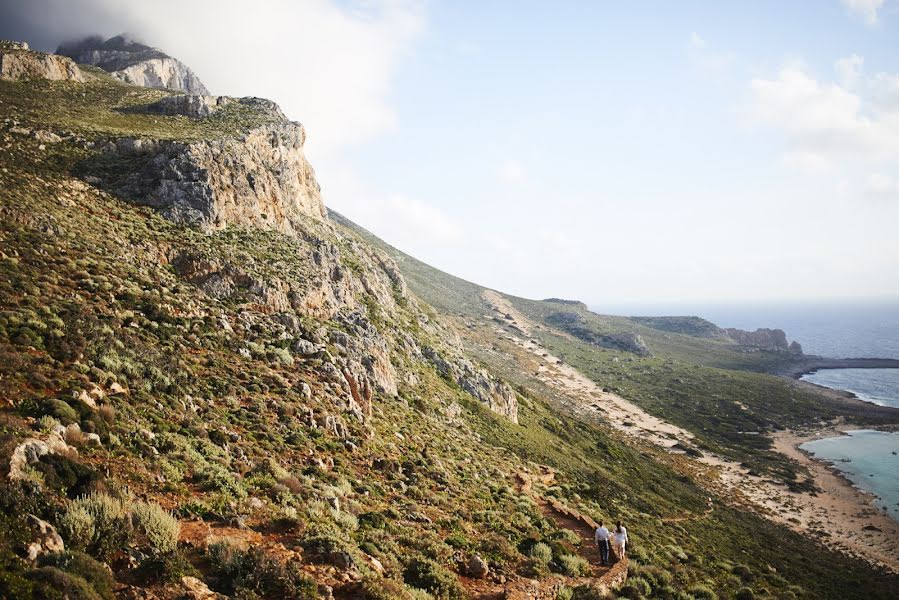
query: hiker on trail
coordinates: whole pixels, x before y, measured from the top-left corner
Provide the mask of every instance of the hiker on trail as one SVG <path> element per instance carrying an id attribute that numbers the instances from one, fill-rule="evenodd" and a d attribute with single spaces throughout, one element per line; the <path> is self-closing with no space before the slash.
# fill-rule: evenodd
<path id="1" fill-rule="evenodd" d="M 601 563 L 603 566 L 608 565 L 609 561 L 610 541 L 611 535 L 608 529 L 604 526 L 603 522 L 600 522 L 595 532 L 595 540 L 597 544 L 599 552 Z"/>
<path id="2" fill-rule="evenodd" d="M 628 540 L 628 536 L 626 528 L 622 526 L 621 522 L 618 521 L 613 532 L 613 542 L 615 546 L 615 553 L 618 560 L 621 560 L 625 558 L 625 550 Z"/>

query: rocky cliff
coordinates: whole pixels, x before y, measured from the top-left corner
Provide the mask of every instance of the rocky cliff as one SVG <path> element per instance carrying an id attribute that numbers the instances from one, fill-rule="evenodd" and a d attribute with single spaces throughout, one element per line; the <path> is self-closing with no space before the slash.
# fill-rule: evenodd
<path id="1" fill-rule="evenodd" d="M 285 121 L 252 129 L 235 137 L 189 143 L 175 141 L 126 138 L 115 140 L 105 146 L 107 157 L 129 162 L 134 169 L 127 176 L 112 183 L 118 194 L 159 209 L 171 220 L 207 228 L 222 228 L 228 225 L 252 226 L 295 234 L 298 222 L 304 218 L 324 219 L 327 214 L 313 170 L 303 154 L 305 131 L 300 124 Z"/>
<path id="2" fill-rule="evenodd" d="M 181 62 L 158 49 L 136 42 L 123 34 L 103 41 L 101 37 L 93 36 L 77 41 L 63 44 L 57 49 L 57 54 L 70 57 L 79 63 L 97 66 L 125 82 L 144 87 L 179 90 L 191 94 L 209 94 L 208 90 L 193 71 Z"/>
<path id="3" fill-rule="evenodd" d="M 797 354 L 802 354 L 802 347 L 796 342 L 788 343 L 785 332 L 780 329 L 759 328 L 752 332 L 733 328 L 727 328 L 722 330 L 726 336 L 739 345 L 780 352 L 789 352 Z"/>
<path id="4" fill-rule="evenodd" d="M 84 80 L 81 72 L 71 59 L 65 57 L 41 52 L 30 51 L 27 43 L 22 42 L 0 41 L 0 80 L 17 81 L 36 79 L 42 79 L 58 81 L 75 81 L 80 82 Z"/>

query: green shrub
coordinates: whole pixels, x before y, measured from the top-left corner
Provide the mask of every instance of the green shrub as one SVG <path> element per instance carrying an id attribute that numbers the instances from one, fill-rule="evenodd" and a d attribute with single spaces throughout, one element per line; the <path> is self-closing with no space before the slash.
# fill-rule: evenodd
<path id="1" fill-rule="evenodd" d="M 754 600 L 755 597 L 752 589 L 744 587 L 739 590 L 738 591 L 735 596 L 735 600 Z"/>
<path id="2" fill-rule="evenodd" d="M 754 575 L 750 567 L 744 564 L 737 564 L 732 567 L 731 572 L 745 582 L 749 582 L 754 579 Z"/>
<path id="3" fill-rule="evenodd" d="M 47 488 L 64 493 L 70 497 L 82 496 L 93 490 L 94 484 L 102 479 L 101 475 L 90 468 L 62 454 L 47 454 L 31 467 L 36 471 L 40 473 Z"/>
<path id="4" fill-rule="evenodd" d="M 364 581 L 362 587 L 365 600 L 429 600 L 434 597 L 422 590 L 410 588 L 402 583 L 391 579 L 383 578 L 371 578 Z"/>
<path id="5" fill-rule="evenodd" d="M 46 566 L 31 571 L 27 574 L 28 578 L 35 582 L 36 593 L 34 597 L 45 598 L 64 598 L 68 600 L 103 600 L 102 596 L 96 592 L 86 580 L 78 576 L 66 572 L 56 567 Z"/>
<path id="6" fill-rule="evenodd" d="M 157 555 L 170 553 L 176 551 L 180 529 L 180 523 L 170 512 L 166 511 L 156 503 L 137 502 L 131 509 L 132 522 L 136 530 L 143 535 L 151 552 Z"/>
<path id="7" fill-rule="evenodd" d="M 569 529 L 561 529 L 553 534 L 553 539 L 566 542 L 571 544 L 575 546 L 579 546 L 583 541 L 581 537 L 575 532 Z"/>
<path id="8" fill-rule="evenodd" d="M 113 590 L 115 581 L 109 568 L 83 552 L 75 551 L 66 552 L 46 555 L 40 558 L 40 566 L 54 567 L 85 580 L 97 595 L 104 600 L 112 600 L 114 596 Z"/>
<path id="9" fill-rule="evenodd" d="M 62 424 L 67 425 L 78 422 L 79 418 L 77 411 L 64 401 L 57 399 L 48 399 L 45 403 L 45 412 L 59 420 Z"/>
<path id="10" fill-rule="evenodd" d="M 208 555 L 213 568 L 220 580 L 220 584 L 227 593 L 240 596 L 248 593 L 288 600 L 306 600 L 318 597 L 316 584 L 303 573 L 296 562 L 281 563 L 265 554 L 262 550 L 255 548 L 244 550 L 227 541 L 222 541 L 209 546 Z"/>
<path id="11" fill-rule="evenodd" d="M 572 577 L 578 577 L 587 575 L 591 570 L 589 562 L 582 557 L 565 553 L 564 555 L 559 556 L 557 560 L 562 571 L 566 575 Z"/>
<path id="12" fill-rule="evenodd" d="M 649 596 L 652 590 L 650 583 L 645 579 L 641 577 L 633 577 L 627 579 L 627 584 L 633 587 L 638 590 L 641 596 Z"/>
<path id="13" fill-rule="evenodd" d="M 717 600 L 717 594 L 712 589 L 705 585 L 698 584 L 689 588 L 688 592 L 698 600 Z"/>
<path id="14" fill-rule="evenodd" d="M 61 518 L 60 527 L 75 548 L 84 549 L 105 560 L 124 547 L 131 535 L 131 519 L 126 503 L 120 499 L 101 493 L 92 493 L 71 502 Z"/>
<path id="15" fill-rule="evenodd" d="M 572 600 L 606 600 L 607 596 L 594 587 L 589 585 L 582 585 L 573 589 L 571 597 Z"/>
<path id="16" fill-rule="evenodd" d="M 571 587 L 563 586 L 556 595 L 556 600 L 573 600 L 574 591 Z"/>
<path id="17" fill-rule="evenodd" d="M 463 598 L 464 594 L 455 574 L 434 561 L 429 559 L 421 558 L 412 560 L 406 567 L 403 576 L 405 583 L 413 587 L 424 590 L 435 596 L 449 600 Z"/>
<path id="18" fill-rule="evenodd" d="M 536 562 L 542 565 L 547 565 L 552 560 L 553 556 L 552 550 L 550 546 L 542 542 L 538 542 L 532 546 L 528 554 L 529 557 Z"/>

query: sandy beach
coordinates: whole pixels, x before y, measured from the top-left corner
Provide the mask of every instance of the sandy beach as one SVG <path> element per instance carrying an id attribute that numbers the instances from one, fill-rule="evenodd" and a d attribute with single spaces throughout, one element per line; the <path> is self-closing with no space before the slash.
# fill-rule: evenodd
<path id="1" fill-rule="evenodd" d="M 799 449 L 799 445 L 811 440 L 841 435 L 843 431 L 859 427 L 836 423 L 824 428 L 800 432 L 782 431 L 773 436 L 774 449 L 806 467 L 819 490 L 816 494 L 791 492 L 786 485 L 768 478 L 752 475 L 738 463 L 708 453 L 687 461 L 696 480 L 733 504 L 750 509 L 790 529 L 862 559 L 899 573 L 899 524 L 874 505 L 874 497 L 856 488 L 836 470 Z M 602 416 L 603 420 L 634 443 L 648 443 L 669 453 L 677 452 L 680 465 L 686 457 L 673 446 L 690 447 L 695 444 L 692 433 L 656 417 L 616 394 L 604 391 L 594 382 L 547 351 L 530 333 L 536 325 L 520 313 L 502 296 L 488 291 L 484 296 L 497 315 L 521 334 L 510 335 L 500 327 L 495 328 L 497 333 L 527 353 L 535 378 L 562 391 L 575 403 L 570 407 L 577 412 Z M 853 403 L 863 401 L 843 392 L 822 388 L 830 397 Z M 820 388 L 806 382 L 796 381 L 797 386 Z"/>

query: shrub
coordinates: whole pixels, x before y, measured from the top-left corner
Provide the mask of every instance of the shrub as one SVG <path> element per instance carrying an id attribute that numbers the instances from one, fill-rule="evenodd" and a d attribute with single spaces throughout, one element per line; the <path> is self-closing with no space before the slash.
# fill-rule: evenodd
<path id="1" fill-rule="evenodd" d="M 66 572 L 56 567 L 46 566 L 28 572 L 27 577 L 36 583 L 36 597 L 47 598 L 61 597 L 70 600 L 102 600 L 102 596 L 98 594 L 86 580 L 78 576 Z"/>
<path id="2" fill-rule="evenodd" d="M 63 424 L 66 425 L 74 423 L 79 420 L 78 414 L 69 404 L 64 401 L 56 399 L 50 399 L 46 401 L 45 407 L 45 411 L 57 419 Z"/>
<path id="3" fill-rule="evenodd" d="M 138 502 L 131 509 L 132 522 L 136 530 L 142 534 L 151 552 L 157 555 L 170 553 L 176 551 L 180 529 L 180 524 L 177 518 L 157 504 L 151 503 Z"/>
<path id="4" fill-rule="evenodd" d="M 84 549 L 89 548 L 93 542 L 96 536 L 94 524 L 94 519 L 83 506 L 72 504 L 61 516 L 58 523 L 59 529 L 62 535 L 66 538 L 66 542 L 69 547 Z"/>
<path id="5" fill-rule="evenodd" d="M 754 594 L 752 589 L 744 587 L 737 592 L 735 596 L 735 600 L 754 600 Z"/>
<path id="6" fill-rule="evenodd" d="M 451 572 L 433 560 L 421 558 L 412 560 L 406 567 L 403 574 L 404 581 L 410 586 L 424 590 L 433 595 L 450 600 L 463 598 L 464 594 L 456 576 Z"/>
<path id="7" fill-rule="evenodd" d="M 101 475 L 84 465 L 71 459 L 63 454 L 49 454 L 42 457 L 38 462 L 33 465 L 34 470 L 40 473 L 46 486 L 50 489 L 66 493 L 70 498 L 84 495 L 91 491 L 95 483 L 101 479 Z"/>
<path id="8" fill-rule="evenodd" d="M 589 585 L 582 585 L 572 589 L 572 600 L 606 600 L 607 596 L 594 587 Z"/>
<path id="9" fill-rule="evenodd" d="M 87 582 L 98 596 L 104 600 L 112 600 L 114 596 L 113 589 L 115 581 L 109 568 L 83 552 L 71 551 L 67 552 L 46 555 L 40 558 L 40 566 L 54 567 L 81 578 Z"/>
<path id="10" fill-rule="evenodd" d="M 542 542 L 538 542 L 532 546 L 528 554 L 529 557 L 536 562 L 543 565 L 547 565 L 552 560 L 553 554 L 550 546 Z"/>
<path id="11" fill-rule="evenodd" d="M 712 589 L 705 585 L 698 584 L 689 588 L 688 592 L 698 600 L 717 600 L 717 594 Z"/>
<path id="12" fill-rule="evenodd" d="M 643 597 L 639 590 L 628 582 L 628 583 L 617 590 L 616 596 L 620 598 L 627 598 L 631 600 L 641 600 Z"/>
<path id="13" fill-rule="evenodd" d="M 752 571 L 750 567 L 744 564 L 737 564 L 732 567 L 731 572 L 741 578 L 745 582 L 749 582 L 753 580 L 754 576 Z"/>
<path id="14" fill-rule="evenodd" d="M 364 581 L 362 587 L 365 600 L 429 600 L 433 597 L 425 591 L 416 589 L 410 588 L 402 583 L 391 579 L 383 578 L 372 578 Z"/>
<path id="15" fill-rule="evenodd" d="M 244 550 L 227 541 L 222 541 L 209 546 L 208 553 L 212 567 L 220 578 L 220 582 L 227 592 L 239 596 L 247 592 L 287 600 L 304 600 L 318 597 L 316 584 L 301 571 L 298 564 L 294 562 L 283 564 L 265 554 L 262 550 L 255 548 Z"/>
<path id="16" fill-rule="evenodd" d="M 563 586 L 558 592 L 556 596 L 556 600 L 572 600 L 574 593 L 573 589 L 566 586 Z"/>
<path id="17" fill-rule="evenodd" d="M 569 529 L 559 529 L 553 536 L 554 539 L 572 544 L 572 545 L 577 546 L 581 545 L 582 539 L 577 533 Z"/>
<path id="18" fill-rule="evenodd" d="M 558 563 L 563 573 L 571 577 L 578 577 L 583 576 L 590 572 L 590 565 L 588 561 L 582 557 L 569 554 L 565 554 L 558 557 Z"/>
<path id="19" fill-rule="evenodd" d="M 45 433 L 50 433 L 54 428 L 56 426 L 61 422 L 54 417 L 50 415 L 42 415 L 38 421 L 39 430 Z"/>
<path id="20" fill-rule="evenodd" d="M 83 548 L 103 559 L 109 558 L 113 553 L 122 548 L 129 539 L 131 531 L 131 522 L 129 512 L 124 501 L 102 493 L 93 493 L 72 501 L 61 519 L 61 528 L 69 535 L 69 539 L 77 540 L 76 547 Z"/>
<path id="21" fill-rule="evenodd" d="M 652 590 L 650 583 L 645 579 L 640 577 L 627 578 L 627 584 L 633 587 L 638 590 L 641 596 L 649 596 Z"/>

